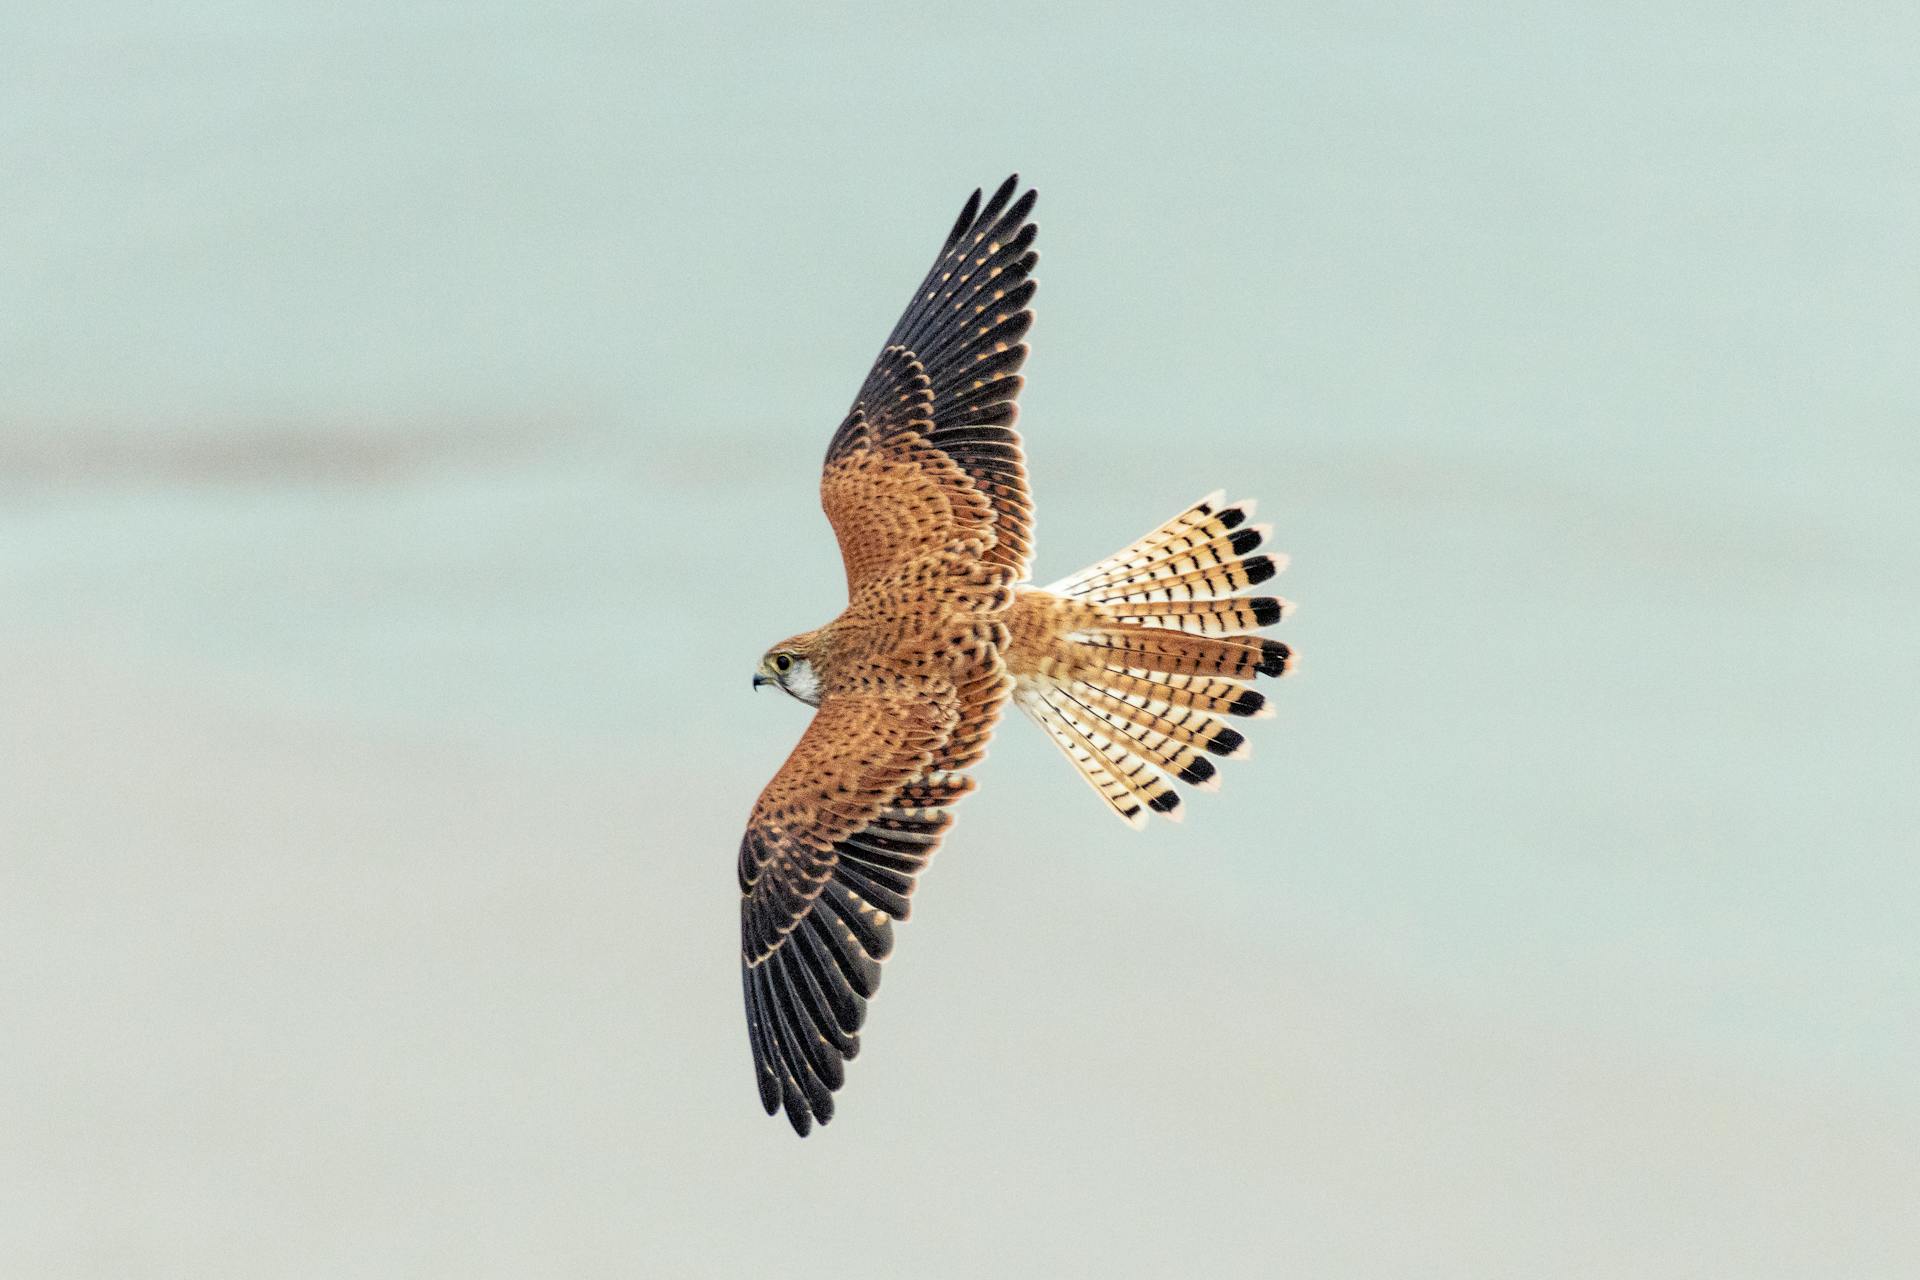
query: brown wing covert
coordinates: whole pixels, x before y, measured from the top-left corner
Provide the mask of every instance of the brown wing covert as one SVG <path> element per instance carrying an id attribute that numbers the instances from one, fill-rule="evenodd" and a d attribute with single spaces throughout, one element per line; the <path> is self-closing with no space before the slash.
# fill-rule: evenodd
<path id="1" fill-rule="evenodd" d="M 972 763 L 1012 684 L 995 662 L 960 685 L 897 686 L 895 695 L 847 693 L 827 698 L 794 752 L 758 801 L 740 848 L 743 989 L 760 1098 L 769 1115 L 783 1109 L 801 1135 L 834 1116 L 833 1093 L 844 1083 L 845 1063 L 857 1054 L 868 1001 L 877 992 L 881 965 L 893 949 L 893 920 L 907 918 L 916 881 L 952 821 L 951 805 L 975 785 L 955 768 Z"/>
<path id="2" fill-rule="evenodd" d="M 1029 220 L 1037 197 L 1031 189 L 1014 200 L 1018 176 L 1008 178 L 983 205 L 979 190 L 970 198 L 925 279 L 892 332 L 827 452 L 823 500 L 843 459 L 861 450 L 892 452 L 911 439 L 937 451 L 956 464 L 990 505 L 985 521 L 992 534 L 983 558 L 1025 577 L 1031 557 L 1032 510 L 1020 438 L 1014 427 L 1023 380 L 1018 373 L 1029 351 L 1022 340 L 1032 322 L 1033 270 L 1039 255 L 1031 248 L 1038 228 Z"/>

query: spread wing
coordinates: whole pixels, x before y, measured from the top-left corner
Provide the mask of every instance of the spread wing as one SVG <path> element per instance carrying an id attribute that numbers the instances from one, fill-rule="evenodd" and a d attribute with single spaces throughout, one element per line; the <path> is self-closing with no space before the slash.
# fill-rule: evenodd
<path id="1" fill-rule="evenodd" d="M 970 538 L 979 541 L 981 559 L 1025 579 L 1031 557 L 1032 510 L 1020 438 L 1014 427 L 1034 291 L 1034 190 L 1014 199 L 1017 176 L 1008 178 L 983 206 L 979 190 L 968 201 L 926 278 L 896 325 L 828 449 L 822 477 L 822 502 L 840 543 L 851 595 L 917 556 Z"/>
<path id="2" fill-rule="evenodd" d="M 1010 684 L 996 662 L 963 686 L 936 679 L 910 684 L 894 679 L 895 692 L 842 692 L 827 696 L 794 751 L 757 802 L 739 852 L 742 899 L 742 972 L 748 1024 L 760 1097 L 769 1115 L 785 1107 L 790 1124 L 802 1135 L 833 1117 L 833 1094 L 844 1082 L 844 1064 L 857 1054 L 867 1000 L 877 992 L 881 963 L 893 949 L 892 920 L 907 918 L 915 883 L 952 820 L 950 806 L 974 785 L 955 769 L 975 761 Z"/>

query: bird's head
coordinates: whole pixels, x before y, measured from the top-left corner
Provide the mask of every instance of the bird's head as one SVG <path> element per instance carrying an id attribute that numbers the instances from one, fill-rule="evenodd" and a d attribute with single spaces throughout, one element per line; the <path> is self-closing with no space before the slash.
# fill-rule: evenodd
<path id="1" fill-rule="evenodd" d="M 805 633 L 784 641 L 770 649 L 762 658 L 753 677 L 753 688 L 771 683 L 807 705 L 818 707 L 821 699 L 821 681 L 814 662 L 812 643 L 817 633 Z"/>

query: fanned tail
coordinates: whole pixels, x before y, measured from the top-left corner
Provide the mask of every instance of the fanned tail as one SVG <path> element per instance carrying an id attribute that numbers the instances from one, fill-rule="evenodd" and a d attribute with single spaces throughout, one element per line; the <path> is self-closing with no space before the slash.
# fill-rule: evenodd
<path id="1" fill-rule="evenodd" d="M 1237 595 L 1277 575 L 1285 558 L 1258 552 L 1270 529 L 1249 523 L 1253 502 L 1224 505 L 1217 491 L 1113 556 L 1045 588 L 1058 626 L 1045 653 L 1017 678 L 1015 702 L 1044 729 L 1116 814 L 1137 829 L 1156 811 L 1176 821 L 1182 816 L 1176 781 L 1212 790 L 1219 785 L 1212 757 L 1246 756 L 1247 740 L 1226 718 L 1270 716 L 1264 694 L 1248 686 L 1259 677 L 1283 675 L 1292 664 L 1292 650 L 1282 642 L 1251 633 L 1279 622 L 1291 607 L 1279 597 Z"/>

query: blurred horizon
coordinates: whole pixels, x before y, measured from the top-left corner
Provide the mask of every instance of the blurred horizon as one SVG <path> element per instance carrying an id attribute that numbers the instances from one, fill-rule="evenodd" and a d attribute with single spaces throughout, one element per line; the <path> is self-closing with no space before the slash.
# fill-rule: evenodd
<path id="1" fill-rule="evenodd" d="M 0 997 L 13 1029 L 0 1056 L 0 1272 L 25 1275 L 841 1275 L 852 1249 L 924 1275 L 1908 1275 L 1918 1266 L 1920 686 L 1904 673 L 1920 614 L 1920 410 L 1914 13 L 1837 24 L 1822 10 L 1414 8 L 1375 16 L 1219 5 L 1096 23 L 1091 12 L 976 6 L 966 33 L 901 12 L 300 8 L 258 1 L 149 11 L 24 7 L 0 22 L 0 390 Z M 804 1142 L 758 1111 L 740 1008 L 733 854 L 747 810 L 808 715 L 745 679 L 768 643 L 834 615 L 844 584 L 815 488 L 824 443 L 966 194 L 1015 170 L 1041 191 L 1037 315 L 1022 404 L 1043 583 L 1101 557 L 1221 485 L 1273 522 L 1300 669 L 1182 825 L 1125 832 L 1022 716 L 1009 716 L 914 904 L 833 1123 Z"/>

